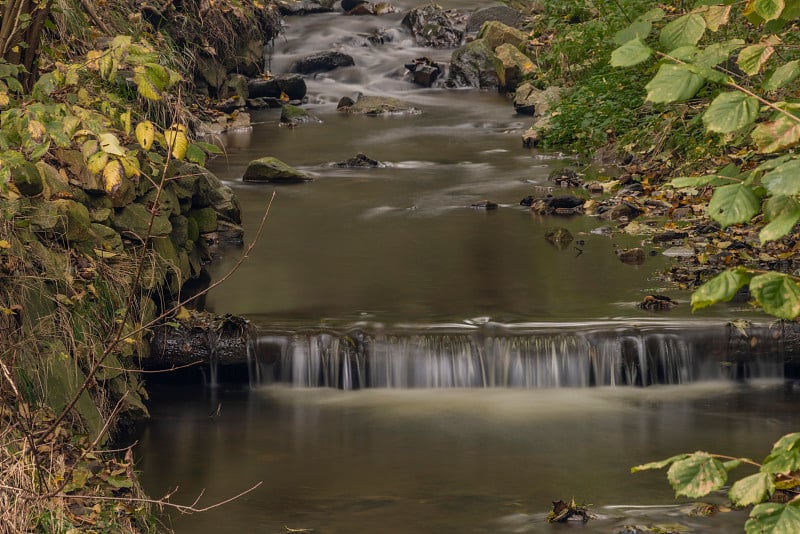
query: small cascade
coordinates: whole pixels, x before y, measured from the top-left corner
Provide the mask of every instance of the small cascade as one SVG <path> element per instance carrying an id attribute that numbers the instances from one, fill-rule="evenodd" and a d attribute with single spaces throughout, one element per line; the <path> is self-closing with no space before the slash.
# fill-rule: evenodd
<path id="1" fill-rule="evenodd" d="M 700 381 L 782 377 L 783 357 L 781 344 L 771 336 L 767 326 L 763 332 L 742 333 L 724 323 L 651 324 L 639 325 L 604 323 L 584 325 L 539 325 L 525 328 L 491 326 L 443 332 L 426 330 L 391 332 L 359 330 L 345 333 L 325 332 L 270 334 L 259 337 L 257 350 L 265 383 L 280 382 L 300 387 L 325 387 L 345 389 L 374 388 L 535 388 L 683 384 Z"/>

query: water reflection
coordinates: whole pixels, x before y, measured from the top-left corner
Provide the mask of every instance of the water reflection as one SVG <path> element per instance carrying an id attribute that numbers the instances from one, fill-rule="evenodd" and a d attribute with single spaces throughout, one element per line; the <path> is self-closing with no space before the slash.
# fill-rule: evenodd
<path id="1" fill-rule="evenodd" d="M 793 389 L 773 384 L 743 386 L 700 384 L 689 386 L 622 390 L 610 388 L 524 391 L 498 390 L 362 391 L 310 390 L 273 387 L 253 392 L 221 391 L 215 399 L 199 390 L 158 392 L 154 416 L 141 437 L 143 447 L 159 453 L 147 455 L 141 465 L 146 488 L 155 496 L 178 484 L 183 502 L 193 499 L 192 493 L 205 487 L 204 503 L 228 497 L 261 480 L 266 483 L 253 493 L 218 510 L 195 516 L 173 516 L 177 532 L 281 532 L 285 526 L 327 533 L 388 532 L 551 532 L 552 527 L 542 522 L 551 500 L 571 497 L 594 504 L 593 510 L 604 518 L 588 525 L 587 532 L 612 532 L 623 523 L 678 522 L 702 532 L 740 532 L 744 514 L 723 514 L 710 518 L 688 518 L 660 473 L 629 474 L 632 465 L 696 449 L 763 458 L 771 442 L 800 423 L 795 407 L 799 397 Z M 722 503 L 723 494 L 711 499 Z"/>

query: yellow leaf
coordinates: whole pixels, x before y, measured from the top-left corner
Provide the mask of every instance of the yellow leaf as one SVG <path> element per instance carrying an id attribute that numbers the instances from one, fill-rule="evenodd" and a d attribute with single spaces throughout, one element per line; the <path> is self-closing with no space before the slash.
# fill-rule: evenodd
<path id="1" fill-rule="evenodd" d="M 120 145 L 118 138 L 113 133 L 105 132 L 98 135 L 101 150 L 105 152 L 117 156 L 124 156 L 125 152 Z"/>
<path id="2" fill-rule="evenodd" d="M 145 151 L 149 151 L 153 143 L 155 132 L 155 128 L 152 122 L 148 121 L 145 121 L 138 123 L 135 129 L 136 140 Z"/>
<path id="3" fill-rule="evenodd" d="M 279 99 L 284 102 L 288 102 L 290 100 L 289 95 L 282 91 L 280 95 Z"/>
<path id="4" fill-rule="evenodd" d="M 86 65 L 88 69 L 95 70 L 99 70 L 100 66 L 99 61 L 104 54 L 101 50 L 89 50 L 86 55 Z"/>
<path id="5" fill-rule="evenodd" d="M 7 92 L 3 91 L 4 92 L 0 92 L 0 106 L 4 107 L 8 105 L 10 102 L 10 97 L 9 97 Z"/>
<path id="6" fill-rule="evenodd" d="M 122 128 L 125 133 L 125 135 L 129 136 L 131 132 L 131 111 L 126 111 L 120 115 L 120 120 Z"/>
<path id="7" fill-rule="evenodd" d="M 27 130 L 32 139 L 36 142 L 41 142 L 46 132 L 45 126 L 40 122 L 36 120 L 30 120 L 28 124 Z"/>
<path id="8" fill-rule="evenodd" d="M 119 160 L 124 170 L 126 177 L 131 178 L 137 176 L 141 174 L 139 161 L 136 156 L 129 153 L 126 157 L 122 158 Z"/>
<path id="9" fill-rule="evenodd" d="M 122 183 L 124 175 L 123 167 L 117 159 L 113 159 L 107 163 L 103 171 L 104 185 L 105 191 L 109 194 L 115 193 L 119 188 Z"/>
<path id="10" fill-rule="evenodd" d="M 89 171 L 93 174 L 98 174 L 104 170 L 108 161 L 108 154 L 102 151 L 99 151 L 89 157 L 87 161 L 87 167 Z"/>
<path id="11" fill-rule="evenodd" d="M 177 313 L 175 315 L 175 319 L 182 321 L 184 321 L 190 319 L 191 315 L 189 311 L 189 310 L 182 306 L 181 306 Z"/>
<path id="12" fill-rule="evenodd" d="M 189 144 L 188 139 L 184 131 L 181 131 L 181 125 L 177 126 L 173 126 L 164 132 L 165 140 L 168 149 L 170 149 L 174 158 L 178 160 L 184 159 Z"/>
<path id="13" fill-rule="evenodd" d="M 126 337 L 123 341 L 124 342 L 131 345 L 135 345 L 137 342 L 138 341 L 134 338 L 130 337 Z"/>
<path id="14" fill-rule="evenodd" d="M 11 244 L 6 240 L 0 240 L 0 249 L 9 249 L 11 248 Z"/>

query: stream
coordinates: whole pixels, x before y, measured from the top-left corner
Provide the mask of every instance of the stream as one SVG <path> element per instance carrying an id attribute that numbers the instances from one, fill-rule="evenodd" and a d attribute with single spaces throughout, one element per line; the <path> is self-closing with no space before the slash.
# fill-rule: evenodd
<path id="1" fill-rule="evenodd" d="M 675 499 L 662 471 L 630 474 L 631 466 L 699 449 L 762 460 L 777 437 L 798 429 L 800 389 L 783 379 L 780 346 L 733 331 L 725 322 L 732 316 L 768 325 L 768 320 L 735 303 L 690 314 L 689 293 L 669 288 L 656 275 L 673 261 L 656 252 L 639 267 L 620 262 L 614 250 L 641 245 L 641 237 L 604 235 L 596 230 L 609 223 L 590 217 L 540 217 L 519 205 L 554 169 L 575 164 L 571 154 L 523 148 L 520 137 L 530 118 L 515 114 L 508 97 L 494 92 L 419 88 L 405 78 L 403 64 L 424 55 L 446 64 L 452 51 L 418 48 L 400 24 L 403 12 L 377 17 L 347 17 L 338 12 L 286 18 L 286 32 L 276 40 L 269 69 L 282 74 L 297 58 L 347 42 L 341 49 L 355 58 L 356 65 L 309 77 L 307 110 L 323 122 L 279 128 L 279 110 L 253 111 L 253 131 L 225 134 L 226 153 L 209 167 L 239 195 L 247 240 L 252 240 L 272 193 L 276 192 L 263 235 L 243 267 L 203 299 L 206 310 L 245 315 L 257 330 L 258 381 L 251 387 L 151 386 L 151 418 L 137 432 L 142 485 L 154 498 L 180 487 L 172 502 L 190 503 L 202 492 L 201 507 L 230 498 L 260 482 L 261 486 L 223 506 L 196 515 L 168 514 L 163 520 L 178 533 L 262 532 L 371 533 L 540 533 L 565 530 L 543 521 L 554 500 L 575 498 L 599 517 L 580 528 L 582 532 L 618 533 L 633 525 L 678 525 L 682 532 L 741 532 L 747 511 L 723 512 L 708 518 L 688 515 L 692 502 Z M 394 96 L 424 109 L 420 116 L 350 117 L 335 110 L 340 97 L 359 94 Z M 249 160 L 271 155 L 316 177 L 311 183 L 277 187 L 240 181 Z M 646 294 L 664 292 L 680 303 L 673 311 L 657 316 L 636 306 Z M 330 165 L 360 153 L 387 164 L 382 168 L 342 169 Z M 577 240 L 562 250 L 544 240 L 545 231 L 556 226 L 568 227 Z M 237 262 L 241 250 L 229 250 L 209 268 L 213 277 L 223 276 Z M 362 46 L 351 38 L 380 30 L 392 39 L 381 45 Z M 485 2 L 448 0 L 441 5 L 472 10 Z M 495 211 L 470 207 L 484 199 L 500 204 Z M 709 496 L 709 502 L 725 504 L 724 493 Z M 398 0 L 401 11 L 415 6 L 411 0 Z"/>

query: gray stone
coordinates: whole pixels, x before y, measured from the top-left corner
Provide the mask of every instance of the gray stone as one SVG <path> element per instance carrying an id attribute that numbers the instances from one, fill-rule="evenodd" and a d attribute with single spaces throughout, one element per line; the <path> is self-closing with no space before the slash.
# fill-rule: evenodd
<path id="1" fill-rule="evenodd" d="M 374 116 L 379 115 L 396 114 L 411 115 L 423 113 L 420 109 L 413 106 L 413 105 L 392 97 L 370 96 L 362 95 L 357 101 L 348 107 L 337 107 L 337 109 L 353 114 L 370 115 Z"/>
<path id="2" fill-rule="evenodd" d="M 290 69 L 293 72 L 297 72 L 303 74 L 310 74 L 320 72 L 326 72 L 341 67 L 351 66 L 355 64 L 353 57 L 338 51 L 326 51 L 310 55 L 302 58 L 293 63 Z"/>
<path id="3" fill-rule="evenodd" d="M 299 183 L 313 180 L 310 176 L 294 168 L 274 157 L 264 157 L 250 162 L 244 174 L 243 181 L 248 182 L 286 184 Z"/>
<path id="4" fill-rule="evenodd" d="M 142 241 L 148 236 L 148 226 L 151 214 L 143 204 L 134 203 L 119 209 L 116 213 L 114 218 L 113 227 L 124 236 Z M 163 237 L 169 235 L 172 229 L 169 219 L 169 214 L 162 213 L 155 215 L 150 233 L 150 237 Z"/>
<path id="5" fill-rule="evenodd" d="M 454 48 L 460 46 L 465 33 L 457 27 L 457 12 L 450 10 L 444 10 L 441 6 L 432 3 L 409 10 L 402 20 L 402 24 L 410 29 L 415 38 L 416 42 L 419 46 L 438 48 Z"/>
<path id="6" fill-rule="evenodd" d="M 491 49 L 494 50 L 501 45 L 506 44 L 510 44 L 517 48 L 521 47 L 526 43 L 527 39 L 526 35 L 522 31 L 497 21 L 490 21 L 483 24 L 478 35 L 478 39 L 484 39 Z"/>
<path id="7" fill-rule="evenodd" d="M 306 84 L 304 78 L 297 74 L 283 74 L 266 79 L 262 78 L 256 78 L 248 80 L 248 90 L 249 98 L 253 99 L 262 98 L 280 98 L 282 93 L 288 96 L 289 100 L 301 100 L 305 97 L 307 90 Z"/>
<path id="8" fill-rule="evenodd" d="M 39 195 L 43 190 L 43 179 L 38 169 L 35 164 L 28 162 L 22 164 L 12 169 L 12 180 L 21 194 L 28 197 Z"/>
<path id="9" fill-rule="evenodd" d="M 491 21 L 498 21 L 513 28 L 519 28 L 523 20 L 522 13 L 516 10 L 502 4 L 498 4 L 477 9 L 467 18 L 466 29 L 466 33 L 473 33 L 479 31 L 484 22 Z"/>
<path id="10" fill-rule="evenodd" d="M 453 51 L 451 59 L 451 64 L 447 82 L 449 87 L 471 87 L 485 89 L 496 89 L 499 85 L 497 70 L 498 60 L 486 41 L 482 39 L 477 39 Z"/>

